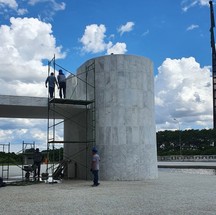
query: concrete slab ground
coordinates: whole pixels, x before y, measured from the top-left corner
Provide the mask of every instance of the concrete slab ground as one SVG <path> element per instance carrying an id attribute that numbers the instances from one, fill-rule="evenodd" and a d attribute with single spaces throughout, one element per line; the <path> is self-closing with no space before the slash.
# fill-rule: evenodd
<path id="1" fill-rule="evenodd" d="M 159 171 L 159 178 L 154 180 L 142 181 L 102 181 L 99 187 L 90 187 L 91 181 L 65 181 L 59 184 L 40 184 L 25 186 L 8 186 L 0 189 L 0 214 L 9 215 L 25 215 L 29 214 L 46 215 L 93 215 L 97 214 L 104 215 L 189 215 L 216 215 L 216 206 L 215 202 L 216 196 L 216 175 L 205 175 L 165 172 Z"/>

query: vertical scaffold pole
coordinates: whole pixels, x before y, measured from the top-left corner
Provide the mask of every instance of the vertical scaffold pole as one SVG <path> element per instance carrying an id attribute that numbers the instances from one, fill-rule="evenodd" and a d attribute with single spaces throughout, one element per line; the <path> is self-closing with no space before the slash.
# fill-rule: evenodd
<path id="1" fill-rule="evenodd" d="M 215 43 L 214 32 L 215 22 L 214 17 L 213 2 L 211 1 L 209 1 L 210 7 L 210 12 L 211 28 L 210 26 L 211 39 L 212 57 L 212 78 L 213 96 L 213 127 L 215 130 L 216 126 L 216 56 Z"/>

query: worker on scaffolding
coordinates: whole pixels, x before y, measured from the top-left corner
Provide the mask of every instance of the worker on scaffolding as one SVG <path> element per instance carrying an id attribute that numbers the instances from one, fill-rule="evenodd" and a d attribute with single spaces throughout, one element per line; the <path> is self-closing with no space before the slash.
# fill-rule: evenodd
<path id="1" fill-rule="evenodd" d="M 48 76 L 45 82 L 46 89 L 47 87 L 47 82 L 49 85 L 49 92 L 50 98 L 53 98 L 53 96 L 55 88 L 55 84 L 56 84 L 58 88 L 59 88 L 56 77 L 55 77 L 53 72 L 51 72 L 50 76 Z"/>
<path id="2" fill-rule="evenodd" d="M 39 150 L 39 148 L 36 148 L 33 158 L 34 164 L 33 163 L 34 175 L 34 180 L 36 180 L 36 176 L 38 181 L 40 180 L 40 174 L 41 164 L 43 159 L 42 154 Z"/>
<path id="3" fill-rule="evenodd" d="M 66 78 L 64 74 L 60 68 L 59 73 L 57 77 L 59 88 L 59 95 L 61 99 L 63 95 L 64 98 L 66 98 Z"/>

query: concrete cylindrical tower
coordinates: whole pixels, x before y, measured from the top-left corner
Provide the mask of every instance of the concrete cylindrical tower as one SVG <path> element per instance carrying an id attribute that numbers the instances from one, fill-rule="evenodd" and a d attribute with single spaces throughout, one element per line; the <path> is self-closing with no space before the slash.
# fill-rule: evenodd
<path id="1" fill-rule="evenodd" d="M 154 84 L 153 67 L 152 62 L 148 59 L 140 56 L 122 55 L 109 55 L 92 59 L 83 64 L 77 71 L 78 75 L 83 73 L 88 65 L 94 62 L 95 66 L 95 78 L 88 77 L 91 81 L 95 80 L 95 92 L 96 134 L 96 144 L 101 158 L 100 167 L 100 180 L 140 180 L 157 178 L 158 173 L 157 166 L 156 139 L 155 117 L 154 108 Z M 77 99 L 85 99 L 86 88 L 80 84 L 76 93 Z M 88 90 L 91 95 L 87 95 L 92 98 L 92 91 Z M 88 74 L 93 76 L 93 73 Z"/>

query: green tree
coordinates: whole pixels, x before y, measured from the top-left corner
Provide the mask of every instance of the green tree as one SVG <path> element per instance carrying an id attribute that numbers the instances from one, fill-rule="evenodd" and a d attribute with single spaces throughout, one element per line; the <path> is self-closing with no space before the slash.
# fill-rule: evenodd
<path id="1" fill-rule="evenodd" d="M 180 154 L 180 146 L 182 155 L 205 155 L 203 154 L 209 155 L 216 154 L 216 129 L 208 129 L 198 130 L 190 129 L 192 130 L 178 131 L 167 131 L 169 130 L 161 131 L 157 132 L 157 145 L 158 155 L 175 155 Z"/>

